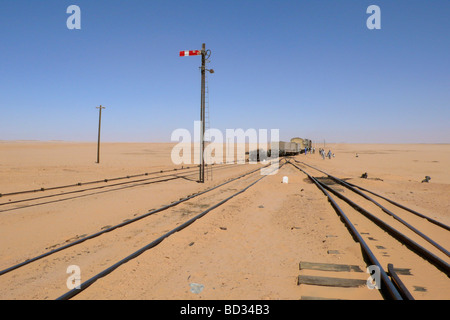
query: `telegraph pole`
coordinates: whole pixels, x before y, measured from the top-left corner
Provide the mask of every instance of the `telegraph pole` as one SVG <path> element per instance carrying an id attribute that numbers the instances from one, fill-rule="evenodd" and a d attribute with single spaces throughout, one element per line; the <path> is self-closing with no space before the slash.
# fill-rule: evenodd
<path id="1" fill-rule="evenodd" d="M 101 106 L 95 108 L 99 109 L 99 121 L 98 134 L 98 138 L 97 155 L 97 162 L 95 163 L 100 163 L 100 141 L 101 123 L 101 117 L 102 109 L 104 109 L 106 108 Z"/>

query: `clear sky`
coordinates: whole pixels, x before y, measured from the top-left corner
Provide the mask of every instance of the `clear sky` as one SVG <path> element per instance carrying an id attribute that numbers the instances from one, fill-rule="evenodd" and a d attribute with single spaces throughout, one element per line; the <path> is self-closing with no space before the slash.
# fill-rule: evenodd
<path id="1" fill-rule="evenodd" d="M 202 42 L 212 51 L 210 67 L 216 71 L 209 78 L 211 127 L 221 129 L 280 129 L 280 138 L 285 141 L 297 136 L 328 142 L 369 143 L 450 143 L 450 0 L 417 1 L 386 0 L 277 0 L 178 0 L 0 0 L 0 140 L 46 140 L 97 141 L 98 105 L 107 106 L 102 115 L 102 141 L 169 142 L 173 130 L 183 127 L 193 132 L 193 122 L 200 119 L 200 57 L 179 57 L 179 51 L 201 49 Z M 70 16 L 65 10 L 73 4 L 81 8 L 81 30 L 69 30 L 65 22 Z M 372 15 L 365 12 L 372 3 L 381 9 L 381 30 L 368 30 L 365 21 Z"/>

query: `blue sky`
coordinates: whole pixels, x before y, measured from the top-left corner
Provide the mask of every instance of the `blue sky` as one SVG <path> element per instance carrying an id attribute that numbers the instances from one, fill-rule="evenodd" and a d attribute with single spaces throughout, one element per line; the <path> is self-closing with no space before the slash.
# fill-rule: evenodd
<path id="1" fill-rule="evenodd" d="M 209 78 L 211 127 L 222 130 L 235 128 L 280 129 L 280 140 L 288 140 L 296 135 L 320 141 L 358 143 L 450 143 L 450 2 L 446 0 L 420 1 L 342 0 L 338 1 L 250 0 L 179 1 L 167 0 L 41 0 L 1 0 L 0 5 L 0 140 L 44 140 L 97 141 L 98 105 L 107 106 L 102 115 L 102 141 L 133 142 L 169 142 L 173 130 L 183 127 L 193 132 L 193 122 L 199 120 L 200 94 L 200 57 L 178 57 L 179 50 L 198 50 L 204 42 L 212 52 L 210 67 L 216 71 Z M 366 27 L 367 7 L 374 4 L 381 8 L 381 30 L 370 30 Z M 68 5 L 77 4 L 81 10 L 81 30 L 69 30 L 66 25 Z"/>

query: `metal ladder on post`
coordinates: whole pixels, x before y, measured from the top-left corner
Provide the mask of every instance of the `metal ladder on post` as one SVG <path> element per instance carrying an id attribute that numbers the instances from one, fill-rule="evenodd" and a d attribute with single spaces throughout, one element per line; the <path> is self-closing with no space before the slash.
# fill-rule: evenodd
<path id="1" fill-rule="evenodd" d="M 205 83 L 205 138 L 204 136 L 205 145 L 209 145 L 211 143 L 210 124 L 210 117 L 209 96 L 208 76 L 208 72 L 206 72 Z M 206 180 L 209 180 L 213 178 L 212 173 L 212 163 L 208 164 L 207 165 L 205 171 Z M 206 156 L 205 161 L 209 160 Z M 208 59 L 206 62 L 209 63 Z"/>

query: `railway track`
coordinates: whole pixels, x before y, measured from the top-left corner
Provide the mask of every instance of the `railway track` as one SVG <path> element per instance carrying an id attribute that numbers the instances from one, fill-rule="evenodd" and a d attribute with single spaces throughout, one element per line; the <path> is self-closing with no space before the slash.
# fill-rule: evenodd
<path id="1" fill-rule="evenodd" d="M 127 189 L 180 179 L 186 179 L 194 181 L 193 175 L 198 174 L 198 168 L 187 167 L 185 168 L 177 168 L 169 170 L 161 170 L 148 173 L 84 182 L 60 186 L 20 191 L 0 194 L 0 199 L 5 198 L 9 198 L 9 200 L 4 202 L 0 202 L 0 213 L 49 204 L 82 198 L 99 194 Z M 12 198 L 33 193 L 45 193 L 57 190 L 65 190 L 58 193 L 49 194 L 28 198 L 27 197 L 14 200 Z M 233 165 L 223 165 L 215 166 L 214 170 L 222 170 L 234 167 Z M 120 182 L 114 182 L 120 180 L 127 180 Z M 85 186 L 91 186 L 87 188 L 80 188 Z"/>
<path id="2" fill-rule="evenodd" d="M 166 238 L 187 227 L 208 213 L 250 188 L 264 177 L 256 173 L 261 169 L 260 168 L 247 172 L 215 186 L 182 198 L 160 208 L 145 213 L 113 226 L 107 226 L 99 232 L 83 236 L 41 254 L 0 270 L 0 286 L 2 290 L 1 299 L 53 299 L 64 300 L 72 298 L 124 264 L 161 243 Z M 325 194 L 355 239 L 361 246 L 367 265 L 379 266 L 381 283 L 381 293 L 385 299 L 447 299 L 449 294 L 448 287 L 448 253 L 443 245 L 448 237 L 448 227 L 440 222 L 425 216 L 379 195 L 380 199 L 376 204 L 354 190 L 357 189 L 366 195 L 371 194 L 368 190 L 332 176 L 319 169 L 302 162 L 289 162 L 291 165 L 304 173 Z M 80 288 L 67 291 L 66 282 L 68 275 L 64 270 L 70 265 L 79 265 L 82 271 L 83 279 L 89 279 L 80 284 Z M 417 233 L 425 222 L 434 230 L 431 237 L 429 232 Z M 326 177 L 316 177 L 305 171 L 311 169 L 319 172 Z M 419 224 L 413 219 L 419 219 Z"/>
<path id="3" fill-rule="evenodd" d="M 449 240 L 448 226 L 382 196 L 335 177 L 319 169 L 302 162 L 294 160 L 297 164 L 289 161 L 289 163 L 305 174 L 328 198 L 330 202 L 354 238 L 360 245 L 368 264 L 378 266 L 381 277 L 381 292 L 386 299 L 450 299 L 449 282 L 450 269 L 449 262 L 449 253 L 444 246 Z M 326 176 L 315 177 L 304 168 L 312 169 Z M 374 199 L 368 195 L 376 195 L 378 200 Z"/>
<path id="4" fill-rule="evenodd" d="M 83 273 L 83 278 L 91 276 L 88 280 L 81 284 L 81 288 L 72 290 L 60 296 L 59 299 L 69 299 L 82 291 L 126 262 L 159 244 L 166 238 L 188 226 L 209 212 L 242 193 L 265 177 L 259 174 L 261 167 L 240 175 L 218 185 L 175 201 L 170 204 L 143 214 L 119 224 L 110 226 L 99 232 L 81 237 L 81 238 L 6 268 L 0 271 L 0 285 L 3 289 L 3 297 L 10 298 L 7 288 L 11 289 L 10 294 L 14 297 L 37 299 L 50 299 L 50 295 L 67 291 L 66 282 L 68 276 L 60 271 L 71 265 L 79 265 Z M 136 247 L 141 248 L 123 258 L 124 254 Z M 105 269 L 105 265 L 111 264 L 111 261 L 118 261 Z M 155 239 L 148 244 L 149 238 Z"/>
<path id="5" fill-rule="evenodd" d="M 139 177 L 148 176 L 164 173 L 179 171 L 188 170 L 192 168 L 188 167 L 182 167 L 181 169 L 176 168 L 167 170 L 162 170 L 150 172 L 139 174 L 130 175 L 119 177 L 96 180 L 92 181 L 80 182 L 59 186 L 47 187 L 43 187 L 36 189 L 32 189 L 10 192 L 4 193 L 0 193 L 0 198 L 2 197 L 13 196 L 32 193 L 36 193 L 55 190 L 71 188 L 71 187 L 84 186 L 89 185 L 109 182 L 127 179 L 131 179 Z"/>

